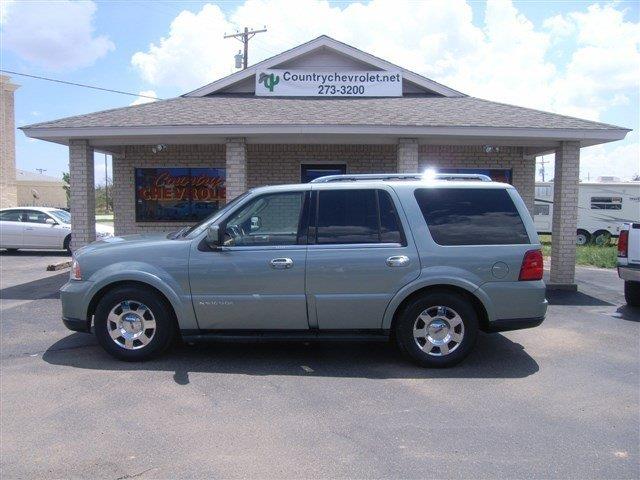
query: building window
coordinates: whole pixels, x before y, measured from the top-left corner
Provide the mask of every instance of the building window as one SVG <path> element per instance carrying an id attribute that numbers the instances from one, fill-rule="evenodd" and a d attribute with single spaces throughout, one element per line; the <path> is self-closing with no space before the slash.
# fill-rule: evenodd
<path id="1" fill-rule="evenodd" d="M 346 164 L 301 164 L 301 183 L 308 183 L 317 178 L 329 175 L 340 175 L 346 173 Z"/>
<path id="2" fill-rule="evenodd" d="M 205 218 L 219 209 L 225 202 L 225 169 L 217 168 L 135 168 L 135 186 L 136 222 L 194 222 Z"/>
<path id="3" fill-rule="evenodd" d="M 623 209 L 622 208 L 622 197 L 591 197 L 591 209 L 619 210 Z"/>
<path id="4" fill-rule="evenodd" d="M 512 182 L 512 169 L 485 169 L 477 168 L 479 169 L 471 168 L 437 168 L 437 173 L 462 174 L 481 174 L 489 176 L 493 181 L 511 184 Z"/>
<path id="5" fill-rule="evenodd" d="M 549 216 L 550 214 L 550 205 L 548 204 L 535 204 L 534 207 L 534 216 Z"/>
<path id="6" fill-rule="evenodd" d="M 552 196 L 552 187 L 550 186 L 536 186 L 535 189 L 535 196 L 538 197 L 548 197 Z"/>

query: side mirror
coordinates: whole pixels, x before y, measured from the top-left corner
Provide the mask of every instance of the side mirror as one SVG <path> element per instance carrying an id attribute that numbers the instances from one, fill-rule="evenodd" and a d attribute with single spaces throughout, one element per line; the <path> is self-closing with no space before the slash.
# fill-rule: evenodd
<path id="1" fill-rule="evenodd" d="M 50 218 L 47 218 L 45 221 L 46 224 L 53 226 L 57 224 L 57 223 L 54 219 Z"/>
<path id="2" fill-rule="evenodd" d="M 220 236 L 220 230 L 218 225 L 210 225 L 207 230 L 206 238 L 206 242 L 210 248 L 217 248 L 221 245 Z"/>

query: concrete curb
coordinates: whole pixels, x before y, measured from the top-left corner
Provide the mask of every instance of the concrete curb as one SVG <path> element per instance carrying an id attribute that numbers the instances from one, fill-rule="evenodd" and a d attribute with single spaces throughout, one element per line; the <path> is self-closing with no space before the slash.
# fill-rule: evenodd
<path id="1" fill-rule="evenodd" d="M 70 261 L 65 261 L 53 264 L 47 265 L 46 270 L 47 271 L 55 271 L 63 269 L 68 268 L 70 267 L 72 262 L 69 260 Z"/>

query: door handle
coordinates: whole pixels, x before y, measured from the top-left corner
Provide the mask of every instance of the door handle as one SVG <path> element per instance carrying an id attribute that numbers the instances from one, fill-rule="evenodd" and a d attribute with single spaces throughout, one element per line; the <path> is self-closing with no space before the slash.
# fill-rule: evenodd
<path id="1" fill-rule="evenodd" d="M 270 261 L 270 264 L 272 268 L 277 269 L 288 269 L 292 267 L 293 265 L 293 260 L 290 258 L 275 258 Z"/>
<path id="2" fill-rule="evenodd" d="M 25 227 L 25 230 L 34 230 L 34 228 L 32 227 Z"/>
<path id="3" fill-rule="evenodd" d="M 386 259 L 386 262 L 387 266 L 392 267 L 402 267 L 407 265 L 410 263 L 410 259 L 406 256 L 404 255 L 401 255 L 397 256 L 392 256 Z"/>

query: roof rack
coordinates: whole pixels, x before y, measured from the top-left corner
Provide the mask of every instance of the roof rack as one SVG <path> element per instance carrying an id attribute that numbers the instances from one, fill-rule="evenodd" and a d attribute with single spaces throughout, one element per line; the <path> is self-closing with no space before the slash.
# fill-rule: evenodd
<path id="1" fill-rule="evenodd" d="M 473 180 L 487 182 L 493 181 L 489 176 L 481 174 L 460 174 L 438 173 L 431 175 L 427 175 L 416 173 L 393 173 L 391 174 L 359 174 L 331 175 L 319 177 L 311 181 L 311 183 L 351 182 L 352 181 L 364 181 L 381 180 L 385 181 L 400 180 L 446 180 L 450 181 L 461 180 Z"/>

